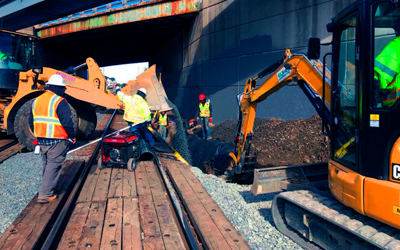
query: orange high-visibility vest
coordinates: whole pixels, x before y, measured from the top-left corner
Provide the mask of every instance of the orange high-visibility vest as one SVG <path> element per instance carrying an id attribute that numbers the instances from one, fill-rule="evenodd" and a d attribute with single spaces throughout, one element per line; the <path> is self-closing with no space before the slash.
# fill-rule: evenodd
<path id="1" fill-rule="evenodd" d="M 61 124 L 56 111 L 59 104 L 64 98 L 61 97 L 50 91 L 46 91 L 33 102 L 32 107 L 33 116 L 34 132 L 36 138 L 46 138 L 63 139 L 67 139 L 68 135 L 65 130 Z"/>

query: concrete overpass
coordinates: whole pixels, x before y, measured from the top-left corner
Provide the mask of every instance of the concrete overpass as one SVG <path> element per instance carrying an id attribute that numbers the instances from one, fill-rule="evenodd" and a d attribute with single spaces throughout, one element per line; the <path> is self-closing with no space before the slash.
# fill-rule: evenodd
<path id="1" fill-rule="evenodd" d="M 63 68 L 83 62 L 88 57 L 93 57 L 100 65 L 104 66 L 135 62 L 151 61 L 156 55 L 160 48 L 192 22 L 195 17 L 201 9 L 201 1 L 197 0 L 135 0 L 136 4 L 127 5 L 126 2 L 113 9 L 111 4 L 105 8 L 89 10 L 80 13 L 74 19 L 74 15 L 36 26 L 37 35 L 42 38 L 43 53 L 47 64 Z"/>
<path id="2" fill-rule="evenodd" d="M 102 66 L 121 63 L 147 61 L 156 64 L 163 77 L 163 82 L 169 97 L 180 109 L 185 118 L 194 118 L 198 104 L 198 94 L 203 93 L 209 96 L 213 103 L 215 114 L 214 120 L 218 122 L 227 119 L 237 119 L 236 95 L 242 91 L 246 79 L 253 76 L 277 60 L 281 58 L 286 48 L 291 48 L 293 52 L 305 52 L 309 37 L 319 37 L 324 42 L 329 42 L 332 38 L 326 30 L 326 24 L 341 10 L 355 0 L 284 0 L 280 1 L 270 0 L 202 0 L 196 12 L 118 24 L 96 28 L 77 30 L 71 29 L 72 33 L 43 38 L 44 49 L 51 61 L 67 66 L 81 63 L 87 55 L 94 57 Z M 257 115 L 261 117 L 280 117 L 285 119 L 304 118 L 316 113 L 298 87 L 285 87 L 260 105 Z M 47 30 L 48 34 L 56 34 L 56 28 Z M 40 28 L 39 34 L 46 34 Z"/>
<path id="3" fill-rule="evenodd" d="M 109 0 L 54 0 L 50 1 L 42 0 L 0 0 L 0 9 L 1 29 L 4 29 L 14 31 L 38 24 L 50 20 L 69 15 L 69 14 L 81 11 L 110 2 Z"/>

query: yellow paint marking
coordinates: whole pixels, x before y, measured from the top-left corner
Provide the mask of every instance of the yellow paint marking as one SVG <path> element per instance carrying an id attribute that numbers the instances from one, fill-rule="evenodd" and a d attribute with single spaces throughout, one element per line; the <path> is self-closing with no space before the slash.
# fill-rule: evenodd
<path id="1" fill-rule="evenodd" d="M 373 121 L 379 121 L 379 114 L 370 114 L 370 120 Z"/>
<path id="2" fill-rule="evenodd" d="M 400 207 L 398 206 L 393 205 L 393 213 L 400 216 Z"/>

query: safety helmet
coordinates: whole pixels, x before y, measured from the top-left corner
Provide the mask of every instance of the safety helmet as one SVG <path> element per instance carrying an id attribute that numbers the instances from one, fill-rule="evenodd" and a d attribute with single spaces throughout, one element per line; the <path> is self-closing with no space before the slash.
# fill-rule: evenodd
<path id="1" fill-rule="evenodd" d="M 199 97 L 199 101 L 203 101 L 206 97 L 204 94 L 200 94 Z"/>
<path id="2" fill-rule="evenodd" d="M 191 119 L 190 121 L 189 119 L 189 123 L 196 122 L 196 120 L 195 119 Z"/>
<path id="3" fill-rule="evenodd" d="M 145 88 L 141 88 L 137 90 L 145 94 L 146 96 L 147 92 Z"/>
<path id="4" fill-rule="evenodd" d="M 59 75 L 54 74 L 56 75 L 52 75 L 47 83 L 49 85 L 65 87 L 65 82 L 64 84 L 63 77 Z"/>

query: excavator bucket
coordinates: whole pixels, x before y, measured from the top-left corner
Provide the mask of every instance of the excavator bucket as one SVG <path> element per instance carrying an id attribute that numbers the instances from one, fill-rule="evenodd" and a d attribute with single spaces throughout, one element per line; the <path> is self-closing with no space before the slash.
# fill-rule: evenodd
<path id="1" fill-rule="evenodd" d="M 147 91 L 146 99 L 152 111 L 156 111 L 154 110 L 165 111 L 172 110 L 172 107 L 169 106 L 167 102 L 167 96 L 160 79 L 157 78 L 156 71 L 156 65 L 153 65 L 148 69 L 138 76 L 136 80 L 132 80 L 128 82 L 126 86 L 120 90 L 127 94 L 132 95 L 136 93 L 139 88 L 145 88 Z"/>
<path id="2" fill-rule="evenodd" d="M 254 181 L 250 191 L 255 195 L 277 192 L 284 190 L 311 189 L 311 190 L 315 189 L 322 190 L 327 189 L 328 165 L 326 162 L 320 163 L 304 165 L 286 166 L 259 168 L 254 170 Z"/>

